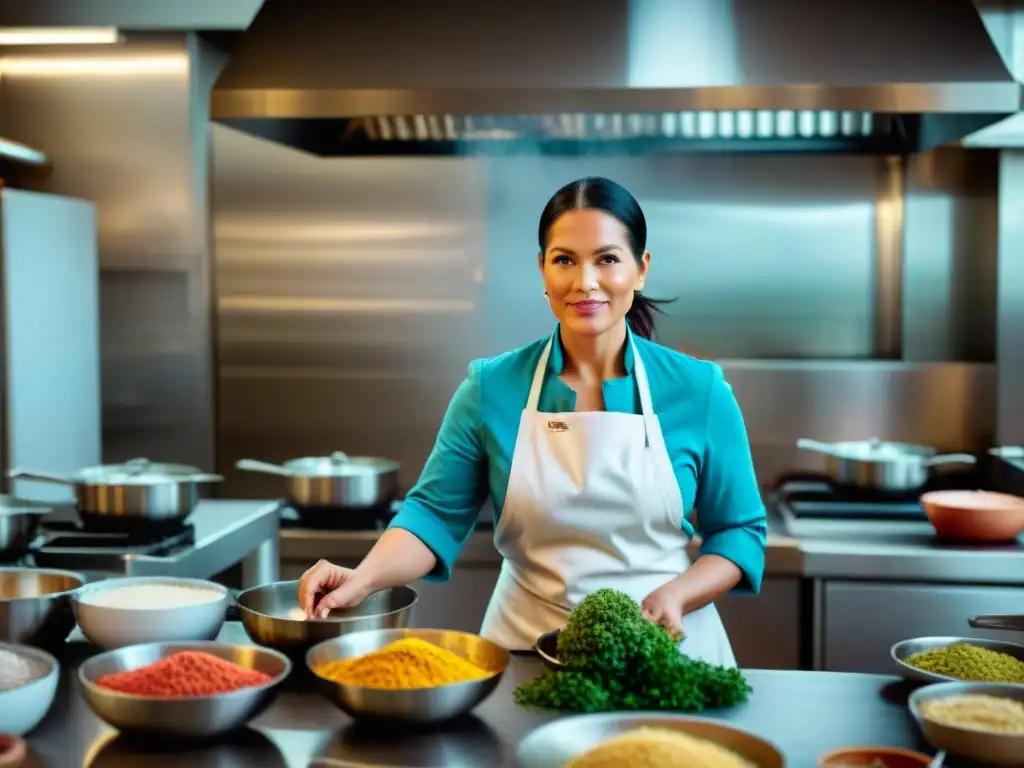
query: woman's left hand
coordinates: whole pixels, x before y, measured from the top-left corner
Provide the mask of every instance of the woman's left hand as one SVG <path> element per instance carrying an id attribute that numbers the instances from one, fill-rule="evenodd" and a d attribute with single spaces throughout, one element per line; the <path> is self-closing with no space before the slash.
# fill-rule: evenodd
<path id="1" fill-rule="evenodd" d="M 684 634 L 683 621 L 684 606 L 682 597 L 679 593 L 678 584 L 674 581 L 663 585 L 649 594 L 641 603 L 641 610 L 646 618 L 662 626 L 671 633 L 681 636 Z"/>

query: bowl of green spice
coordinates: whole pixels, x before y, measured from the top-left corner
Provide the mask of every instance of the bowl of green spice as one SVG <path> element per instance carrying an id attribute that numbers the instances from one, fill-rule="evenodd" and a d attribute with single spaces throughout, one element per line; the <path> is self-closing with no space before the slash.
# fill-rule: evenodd
<path id="1" fill-rule="evenodd" d="M 977 638 L 947 637 L 921 637 L 902 641 L 892 646 L 890 654 L 905 679 L 927 683 L 958 681 L 1024 685 L 1024 646 L 1002 641 Z"/>

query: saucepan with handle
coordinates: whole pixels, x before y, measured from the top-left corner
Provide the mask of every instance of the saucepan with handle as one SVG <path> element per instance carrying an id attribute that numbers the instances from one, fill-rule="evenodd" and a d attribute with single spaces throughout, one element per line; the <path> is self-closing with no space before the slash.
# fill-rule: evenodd
<path id="1" fill-rule="evenodd" d="M 1002 631 L 1024 632 L 1024 615 L 1006 614 L 994 614 L 992 615 L 982 615 L 971 617 L 968 622 L 972 628 Z"/>
<path id="2" fill-rule="evenodd" d="M 279 465 L 250 459 L 238 460 L 235 465 L 237 469 L 280 476 L 285 482 L 285 496 L 293 505 L 304 510 L 333 510 L 357 512 L 378 510 L 389 505 L 397 498 L 399 491 L 399 463 L 386 458 L 350 456 L 343 452 L 337 451 L 328 456 L 296 458 Z"/>
<path id="3" fill-rule="evenodd" d="M 9 474 L 9 478 L 43 482 L 68 486 L 74 489 L 79 515 L 84 522 L 96 522 L 113 526 L 180 522 L 190 514 L 199 501 L 199 485 L 222 481 L 221 476 L 204 472 L 197 468 L 184 465 L 152 462 L 142 457 L 124 463 L 88 467 L 69 476 L 26 469 L 14 469 Z"/>
<path id="4" fill-rule="evenodd" d="M 890 492 L 908 492 L 918 490 L 925 486 L 932 476 L 933 468 L 940 465 L 957 464 L 971 465 L 976 463 L 976 457 L 968 453 L 940 454 L 930 446 L 873 439 L 865 441 L 853 441 L 830 443 L 801 438 L 797 442 L 798 448 L 823 454 L 826 458 L 826 470 L 833 481 L 839 485 Z"/>

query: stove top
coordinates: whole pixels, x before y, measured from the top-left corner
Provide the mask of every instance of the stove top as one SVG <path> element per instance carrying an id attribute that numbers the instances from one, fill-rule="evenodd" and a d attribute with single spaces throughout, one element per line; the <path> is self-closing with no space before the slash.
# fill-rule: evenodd
<path id="1" fill-rule="evenodd" d="M 91 570 L 100 570 L 111 567 L 126 557 L 137 556 L 163 557 L 191 546 L 195 541 L 195 530 L 193 525 L 184 523 L 158 531 L 110 532 L 95 532 L 72 522 L 47 521 L 30 549 L 30 557 L 36 566 L 58 568 L 73 563 L 76 568 Z"/>
<path id="2" fill-rule="evenodd" d="M 830 486 L 827 482 L 788 482 L 776 490 L 776 503 L 794 518 L 799 519 L 864 520 L 898 520 L 913 521 L 926 519 L 924 510 L 916 496 L 908 499 L 896 496 L 847 494 Z"/>
<path id="3" fill-rule="evenodd" d="M 367 531 L 383 531 L 399 510 L 401 502 L 396 501 L 381 507 L 365 510 L 359 510 L 323 508 L 304 508 L 291 505 L 283 505 L 280 512 L 280 528 L 285 529 L 305 529 Z"/>
<path id="4" fill-rule="evenodd" d="M 796 519 L 866 521 L 923 522 L 927 519 L 919 498 L 926 491 L 945 489 L 989 489 L 974 471 L 945 474 L 937 477 L 924 488 L 910 492 L 892 492 L 840 487 L 836 487 L 826 477 L 811 474 L 787 476 L 770 496 L 778 510 L 784 517 Z"/>

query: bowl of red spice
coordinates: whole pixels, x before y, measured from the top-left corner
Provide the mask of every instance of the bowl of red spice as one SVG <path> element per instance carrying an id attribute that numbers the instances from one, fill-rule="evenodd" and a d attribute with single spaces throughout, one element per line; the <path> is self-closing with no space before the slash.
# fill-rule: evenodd
<path id="1" fill-rule="evenodd" d="M 268 648 L 210 642 L 180 642 L 129 646 L 94 656 L 79 666 L 79 678 L 84 698 L 96 715 L 120 731 L 150 736 L 205 739 L 223 734 L 243 726 L 266 709 L 276 696 L 280 684 L 290 673 L 293 665 L 284 654 Z"/>

